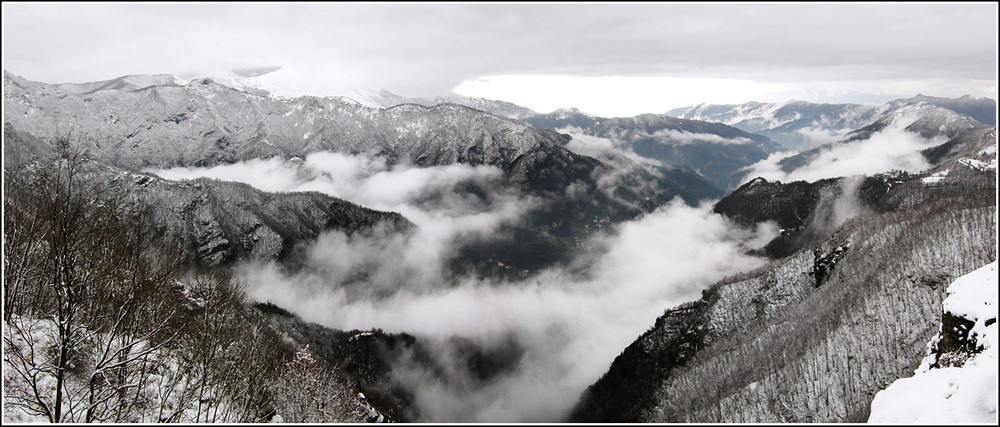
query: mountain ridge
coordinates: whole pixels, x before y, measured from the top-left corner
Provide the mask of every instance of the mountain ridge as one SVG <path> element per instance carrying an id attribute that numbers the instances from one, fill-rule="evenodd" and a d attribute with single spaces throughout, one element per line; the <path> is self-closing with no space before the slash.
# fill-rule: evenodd
<path id="1" fill-rule="evenodd" d="M 665 114 L 682 118 L 697 119 L 721 122 L 751 132 L 761 133 L 790 148 L 808 149 L 839 138 L 847 132 L 866 126 L 879 117 L 903 107 L 923 102 L 967 116 L 988 125 L 996 125 L 996 100 L 989 98 L 974 98 L 968 95 L 958 98 L 943 98 L 919 95 L 909 98 L 901 98 L 879 104 L 831 104 L 792 100 L 779 103 L 764 103 L 752 101 L 742 104 L 702 104 L 690 107 L 683 107 L 670 110 Z"/>

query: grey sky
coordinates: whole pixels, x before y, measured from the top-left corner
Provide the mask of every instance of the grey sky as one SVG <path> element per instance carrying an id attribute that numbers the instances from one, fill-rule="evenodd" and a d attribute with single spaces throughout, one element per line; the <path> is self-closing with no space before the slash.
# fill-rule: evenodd
<path id="1" fill-rule="evenodd" d="M 384 88 L 409 96 L 448 93 L 466 81 L 490 82 L 492 76 L 521 76 L 518 84 L 531 86 L 529 76 L 625 77 L 637 79 L 674 79 L 703 78 L 739 79 L 770 89 L 731 96 L 857 98 L 925 94 L 943 96 L 971 95 L 996 97 L 997 3 L 945 4 L 511 4 L 93 4 L 3 3 L 3 67 L 28 79 L 52 83 L 103 80 L 127 74 L 156 73 L 203 75 L 239 67 L 282 65 L 305 84 Z M 492 92 L 514 94 L 497 83 Z M 595 79 L 582 79 L 581 83 L 593 88 Z M 551 97 L 538 90 L 521 90 Z"/>

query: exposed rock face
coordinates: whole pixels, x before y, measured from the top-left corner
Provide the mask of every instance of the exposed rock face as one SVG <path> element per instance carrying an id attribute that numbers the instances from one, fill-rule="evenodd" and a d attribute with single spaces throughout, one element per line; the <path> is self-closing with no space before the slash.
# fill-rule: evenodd
<path id="1" fill-rule="evenodd" d="M 810 273 L 815 279 L 815 286 L 820 287 L 828 280 L 837 264 L 846 253 L 850 245 L 837 246 L 837 247 L 828 253 L 824 254 L 822 250 L 818 248 L 813 251 L 814 257 L 814 266 Z"/>
<path id="2" fill-rule="evenodd" d="M 971 340 L 969 334 L 975 322 L 948 312 L 942 314 L 941 323 L 941 332 L 938 339 L 932 346 L 932 353 L 934 360 L 930 367 L 935 368 L 954 366 L 977 352 L 977 341 Z"/>

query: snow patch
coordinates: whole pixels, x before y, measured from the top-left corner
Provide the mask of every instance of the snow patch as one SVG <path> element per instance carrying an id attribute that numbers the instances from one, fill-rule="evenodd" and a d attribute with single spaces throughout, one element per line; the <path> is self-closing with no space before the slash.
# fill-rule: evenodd
<path id="1" fill-rule="evenodd" d="M 977 170 L 981 171 L 996 170 L 997 164 L 996 158 L 989 162 L 986 162 L 975 159 L 967 159 L 959 159 L 958 161 L 963 164 Z"/>
<path id="2" fill-rule="evenodd" d="M 929 364 L 925 362 L 913 377 L 899 379 L 875 396 L 872 402 L 869 423 L 909 423 L 932 424 L 997 423 L 997 348 L 994 344 L 997 339 L 997 262 L 993 262 L 954 281 L 948 288 L 948 296 L 943 303 L 944 311 L 974 321 L 976 325 L 970 330 L 969 338 L 982 347 L 982 351 L 969 358 L 963 366 L 929 369 Z"/>
<path id="3" fill-rule="evenodd" d="M 940 182 L 945 179 L 949 172 L 949 170 L 942 170 L 922 179 L 922 182 L 927 183 L 936 183 Z"/>

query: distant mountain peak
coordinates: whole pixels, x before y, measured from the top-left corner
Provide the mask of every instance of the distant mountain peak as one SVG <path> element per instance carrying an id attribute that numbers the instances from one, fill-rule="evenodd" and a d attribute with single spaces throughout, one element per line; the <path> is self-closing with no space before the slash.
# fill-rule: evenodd
<path id="1" fill-rule="evenodd" d="M 559 119 L 567 119 L 572 117 L 581 115 L 585 117 L 592 118 L 596 116 L 583 112 L 575 107 L 570 107 L 568 108 L 562 108 L 554 110 L 549 114 Z"/>
<path id="2" fill-rule="evenodd" d="M 239 76 L 249 78 L 261 76 L 270 73 L 280 70 L 283 67 L 279 66 L 265 66 L 263 67 L 259 67 L 241 68 L 232 70 L 232 74 L 233 73 Z"/>

